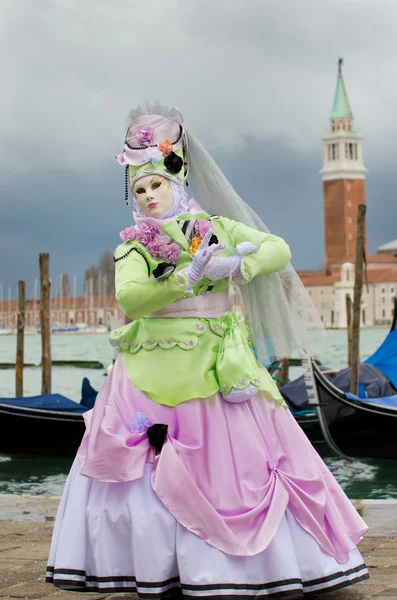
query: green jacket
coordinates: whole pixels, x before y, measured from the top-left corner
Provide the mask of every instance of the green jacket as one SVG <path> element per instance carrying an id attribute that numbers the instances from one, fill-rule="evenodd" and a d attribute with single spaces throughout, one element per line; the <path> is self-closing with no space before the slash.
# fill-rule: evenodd
<path id="1" fill-rule="evenodd" d="M 213 284 L 208 279 L 204 279 L 194 286 L 192 291 L 187 292 L 188 280 L 178 272 L 190 264 L 192 257 L 189 253 L 189 244 L 177 221 L 204 219 L 212 221 L 212 231 L 226 247 L 235 247 L 239 242 L 250 241 L 259 247 L 257 251 L 242 258 L 242 273 L 248 284 L 256 275 L 283 270 L 291 258 L 289 246 L 280 238 L 274 235 L 262 233 L 223 217 L 212 218 L 206 213 L 185 213 L 164 224 L 163 231 L 173 239 L 182 249 L 176 270 L 164 280 L 157 280 L 152 277 L 153 272 L 161 261 L 155 260 L 145 247 L 135 240 L 124 243 L 117 247 L 115 254 L 116 280 L 116 298 L 123 311 L 134 322 L 111 333 L 111 343 L 120 348 L 122 361 L 127 374 L 134 385 L 148 394 L 153 401 L 170 406 L 174 406 L 194 398 L 206 398 L 219 391 L 229 393 L 232 387 L 239 389 L 247 387 L 250 383 L 283 404 L 282 398 L 277 387 L 265 368 L 256 361 L 252 348 L 253 340 L 241 316 L 236 313 L 227 313 L 219 319 L 209 318 L 144 318 L 149 314 L 157 311 L 178 300 L 188 297 L 200 295 L 209 290 L 211 294 L 226 291 L 228 287 L 228 278 L 222 279 Z"/>

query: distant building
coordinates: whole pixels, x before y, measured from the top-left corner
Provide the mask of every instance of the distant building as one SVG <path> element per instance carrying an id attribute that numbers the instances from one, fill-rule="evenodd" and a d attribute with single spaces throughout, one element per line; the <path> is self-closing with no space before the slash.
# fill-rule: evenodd
<path id="1" fill-rule="evenodd" d="M 397 239 L 393 241 L 385 244 L 381 246 L 377 249 L 378 254 L 385 254 L 397 257 Z"/>
<path id="2" fill-rule="evenodd" d="M 340 328 L 346 326 L 346 295 L 353 297 L 358 206 L 365 203 L 365 183 L 366 169 L 363 162 L 362 137 L 359 131 L 354 128 L 353 116 L 347 94 L 342 72 L 342 59 L 339 60 L 337 83 L 330 120 L 330 129 L 323 136 L 324 153 L 323 166 L 321 173 L 323 181 L 325 236 L 325 269 L 320 271 L 301 271 L 299 274 L 311 297 L 326 327 Z M 397 292 L 397 239 L 380 247 L 375 255 L 367 254 L 367 268 L 368 288 L 364 286 L 362 299 L 361 322 L 363 327 L 389 324 L 393 314 L 393 300 Z"/>
<path id="3" fill-rule="evenodd" d="M 50 322 L 51 326 L 66 327 L 81 325 L 85 324 L 89 327 L 94 327 L 100 325 L 111 327 L 113 322 L 119 321 L 124 322 L 125 318 L 124 314 L 120 307 L 118 306 L 114 296 L 80 296 L 74 297 L 71 296 L 63 298 L 53 298 L 51 301 Z M 3 300 L 0 304 L 0 328 L 14 329 L 17 324 L 17 300 Z M 25 324 L 27 328 L 38 328 L 40 325 L 40 304 L 39 300 L 27 299 L 25 309 Z"/>

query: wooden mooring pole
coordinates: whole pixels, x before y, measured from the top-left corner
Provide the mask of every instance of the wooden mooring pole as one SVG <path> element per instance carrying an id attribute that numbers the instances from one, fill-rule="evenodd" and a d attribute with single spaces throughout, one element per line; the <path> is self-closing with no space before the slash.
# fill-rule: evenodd
<path id="1" fill-rule="evenodd" d="M 17 340 L 16 361 L 15 370 L 16 382 L 15 393 L 16 397 L 23 397 L 23 378 L 24 356 L 24 339 L 25 317 L 25 281 L 18 281 L 18 301 L 17 324 Z"/>
<path id="2" fill-rule="evenodd" d="M 351 367 L 351 354 L 352 332 L 352 302 L 350 294 L 346 294 L 346 309 L 347 325 L 348 347 L 348 366 Z"/>
<path id="3" fill-rule="evenodd" d="M 51 394 L 51 364 L 50 323 L 50 313 L 51 309 L 50 304 L 50 289 L 49 266 L 49 254 L 40 254 L 40 282 L 41 286 L 40 297 L 40 318 L 42 345 L 42 394 Z"/>
<path id="4" fill-rule="evenodd" d="M 362 204 L 358 206 L 357 233 L 355 276 L 353 306 L 352 329 L 351 356 L 351 366 L 350 393 L 357 395 L 358 391 L 360 364 L 360 331 L 361 309 L 361 303 L 363 276 L 363 269 L 365 253 L 365 225 L 366 205 Z"/>
<path id="5" fill-rule="evenodd" d="M 284 385 L 288 383 L 289 371 L 289 359 L 283 359 L 281 364 L 281 368 L 279 378 L 283 383 L 279 383 L 278 386 Z"/>

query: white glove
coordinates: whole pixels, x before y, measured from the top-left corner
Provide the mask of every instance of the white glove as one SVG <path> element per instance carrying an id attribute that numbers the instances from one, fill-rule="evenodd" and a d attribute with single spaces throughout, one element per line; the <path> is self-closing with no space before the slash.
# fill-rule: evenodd
<path id="1" fill-rule="evenodd" d="M 208 243 L 212 236 L 212 232 L 211 230 L 206 233 L 198 249 L 194 256 L 192 263 L 187 267 L 178 272 L 180 275 L 184 275 L 188 280 L 189 284 L 189 290 L 201 280 L 205 275 L 205 270 L 215 251 L 224 249 L 225 245 L 219 243 L 208 246 Z"/>
<path id="2" fill-rule="evenodd" d="M 259 246 L 257 246 L 253 243 L 249 241 L 245 241 L 238 244 L 237 243 L 236 250 L 238 255 L 241 256 L 247 255 L 257 251 Z"/>
<path id="3" fill-rule="evenodd" d="M 257 247 L 252 242 L 246 241 L 247 242 L 242 242 L 236 246 L 236 255 L 229 257 L 212 257 L 206 269 L 205 274 L 212 281 L 216 281 L 231 276 L 236 279 L 240 283 L 244 283 L 245 281 L 244 277 L 242 276 L 241 269 L 242 256 L 256 251 Z"/>
<path id="4" fill-rule="evenodd" d="M 206 268 L 205 275 L 213 282 L 223 279 L 231 275 L 234 277 L 237 275 L 241 275 L 241 256 L 235 255 L 231 257 L 212 257 Z"/>

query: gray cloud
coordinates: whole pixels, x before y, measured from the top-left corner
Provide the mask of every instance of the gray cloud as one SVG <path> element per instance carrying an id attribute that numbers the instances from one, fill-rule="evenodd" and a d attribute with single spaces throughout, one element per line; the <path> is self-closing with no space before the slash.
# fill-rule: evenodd
<path id="1" fill-rule="evenodd" d="M 370 249 L 395 237 L 396 209 L 395 154 L 397 87 L 393 74 L 397 45 L 395 30 L 397 4 L 391 0 L 335 0 L 332 4 L 319 0 L 245 1 L 227 0 L 152 1 L 131 0 L 127 2 L 60 0 L 3 0 L 0 16 L 0 52 L 6 58 L 0 102 L 2 121 L 0 153 L 1 163 L 0 279 L 13 286 L 19 278 L 32 279 L 37 271 L 38 251 L 50 250 L 53 271 L 82 272 L 106 248 L 117 245 L 118 231 L 129 223 L 129 214 L 123 206 L 123 174 L 113 157 L 122 147 L 125 117 L 129 109 L 148 97 L 181 107 L 187 126 L 201 137 L 239 192 L 254 207 L 274 231 L 286 237 L 291 245 L 297 267 L 317 267 L 323 263 L 323 238 L 321 169 L 321 136 L 328 123 L 336 77 L 336 61 L 339 55 L 345 56 L 345 79 L 355 118 L 364 134 L 364 158 L 369 169 L 367 187 Z"/>

